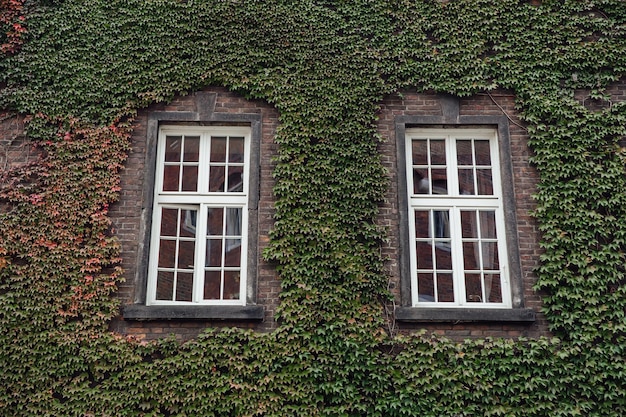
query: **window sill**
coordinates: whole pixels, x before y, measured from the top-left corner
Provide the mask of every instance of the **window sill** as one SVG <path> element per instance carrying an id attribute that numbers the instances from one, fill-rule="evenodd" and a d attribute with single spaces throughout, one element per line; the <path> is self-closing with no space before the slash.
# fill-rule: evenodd
<path id="1" fill-rule="evenodd" d="M 149 306 L 137 304 L 127 305 L 122 307 L 122 315 L 125 320 L 161 320 L 165 319 L 169 320 L 184 319 L 182 320 L 197 319 L 230 320 L 262 320 L 264 317 L 264 307 L 253 305 L 243 306 L 217 306 L 213 305 L 209 306 L 204 305 L 200 306 L 166 306 L 162 305 L 154 306 Z"/>
<path id="2" fill-rule="evenodd" d="M 536 320 L 535 313 L 532 309 L 516 308 L 518 309 L 484 309 L 452 308 L 428 308 L 406 307 L 400 307 L 395 310 L 396 321 L 409 322 L 506 322 L 532 323 Z"/>

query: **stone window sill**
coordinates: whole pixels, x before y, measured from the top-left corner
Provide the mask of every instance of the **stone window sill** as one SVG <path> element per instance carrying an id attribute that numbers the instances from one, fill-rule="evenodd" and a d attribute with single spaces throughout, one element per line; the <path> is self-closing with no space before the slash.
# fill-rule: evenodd
<path id="1" fill-rule="evenodd" d="M 166 306 L 162 305 L 154 306 L 149 306 L 137 304 L 127 305 L 122 307 L 122 315 L 125 320 L 191 320 L 195 319 L 216 320 L 262 320 L 264 317 L 264 307 L 255 305 L 241 306 L 217 306 L 213 305 L 209 306 L 204 305 L 200 306 Z"/>
<path id="2" fill-rule="evenodd" d="M 535 313 L 532 309 L 517 308 L 513 309 L 484 309 L 452 308 L 427 308 L 405 307 L 398 307 L 395 312 L 397 321 L 406 322 L 452 322 L 456 323 L 461 322 L 505 322 L 532 323 L 536 320 Z"/>

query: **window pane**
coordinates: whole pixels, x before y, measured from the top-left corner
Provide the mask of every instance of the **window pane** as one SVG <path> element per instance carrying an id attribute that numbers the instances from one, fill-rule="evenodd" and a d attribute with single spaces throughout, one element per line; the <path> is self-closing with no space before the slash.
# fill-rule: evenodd
<path id="1" fill-rule="evenodd" d="M 181 146 L 182 136 L 166 136 L 165 153 L 165 162 L 179 162 L 181 154 Z"/>
<path id="2" fill-rule="evenodd" d="M 419 210 L 415 210 L 415 234 L 416 238 L 426 238 L 430 237 L 429 228 L 429 211 Z"/>
<path id="3" fill-rule="evenodd" d="M 482 302 L 482 288 L 481 283 L 480 274 L 465 274 L 466 296 L 467 302 Z"/>
<path id="4" fill-rule="evenodd" d="M 176 295 L 176 301 L 192 301 L 193 279 L 193 273 L 181 273 L 179 272 L 177 276 Z"/>
<path id="5" fill-rule="evenodd" d="M 179 175 L 180 169 L 179 165 L 164 165 L 163 184 L 163 191 L 179 191 Z"/>
<path id="6" fill-rule="evenodd" d="M 445 274 L 439 273 L 437 276 L 437 296 L 439 302 L 454 302 L 454 287 L 453 278 L 452 274 L 446 273 Z"/>
<path id="7" fill-rule="evenodd" d="M 221 271 L 205 271 L 204 290 L 203 298 L 208 300 L 210 299 L 214 300 L 216 299 L 220 299 Z"/>
<path id="8" fill-rule="evenodd" d="M 432 247 L 430 243 L 424 242 L 417 242 L 416 246 L 417 264 L 418 269 L 432 269 L 433 267 L 432 251 Z"/>
<path id="9" fill-rule="evenodd" d="M 480 221 L 480 227 L 481 237 L 485 239 L 495 239 L 496 237 L 495 215 L 495 211 L 480 211 L 479 215 Z"/>
<path id="10" fill-rule="evenodd" d="M 444 238 L 450 238 L 449 212 L 445 211 L 434 210 L 433 213 L 434 227 L 433 229 L 434 237 L 439 239 Z"/>
<path id="11" fill-rule="evenodd" d="M 216 208 L 208 208 L 207 234 L 207 235 L 212 236 L 221 236 L 223 231 L 223 208 L 220 207 Z"/>
<path id="12" fill-rule="evenodd" d="M 243 192 L 243 166 L 230 166 L 228 169 L 228 181 L 227 188 L 228 192 Z"/>
<path id="13" fill-rule="evenodd" d="M 194 269 L 195 241 L 180 241 L 179 243 L 178 264 L 178 268 L 185 269 Z"/>
<path id="14" fill-rule="evenodd" d="M 497 242 L 483 242 L 482 245 L 483 265 L 483 269 L 494 270 L 499 270 L 500 266 L 499 265 L 498 253 L 497 248 Z"/>
<path id="15" fill-rule="evenodd" d="M 184 166 L 183 168 L 182 187 L 182 191 L 188 191 L 195 192 L 197 191 L 198 175 L 198 166 Z"/>
<path id="16" fill-rule="evenodd" d="M 213 136 L 211 138 L 210 162 L 226 162 L 226 137 L 217 137 Z"/>
<path id="17" fill-rule="evenodd" d="M 225 239 L 226 248 L 224 265 L 231 267 L 237 267 L 241 265 L 241 239 Z"/>
<path id="18" fill-rule="evenodd" d="M 244 137 L 230 137 L 229 144 L 229 156 L 228 161 L 231 163 L 239 163 L 244 161 Z"/>
<path id="19" fill-rule="evenodd" d="M 161 239 L 159 247 L 159 255 L 158 266 L 164 268 L 175 268 L 176 244 L 176 240 L 167 240 Z"/>
<path id="20" fill-rule="evenodd" d="M 493 195 L 493 187 L 491 169 L 477 169 L 476 172 L 477 176 L 478 188 L 478 195 Z"/>
<path id="21" fill-rule="evenodd" d="M 162 208 L 161 217 L 161 225 L 160 236 L 176 236 L 177 223 L 178 217 L 178 209 Z"/>
<path id="22" fill-rule="evenodd" d="M 435 300 L 434 284 L 433 273 L 418 273 L 418 301 L 425 302 L 434 302 Z"/>
<path id="23" fill-rule="evenodd" d="M 428 153 L 427 148 L 427 140 L 412 140 L 412 161 L 413 165 L 428 165 L 428 161 L 427 157 Z"/>
<path id="24" fill-rule="evenodd" d="M 211 166 L 209 176 L 209 192 L 224 192 L 225 180 L 225 166 Z"/>
<path id="25" fill-rule="evenodd" d="M 418 168 L 413 168 L 413 188 L 414 186 L 413 194 L 427 194 L 430 192 L 429 187 L 429 182 L 428 169 Z"/>
<path id="26" fill-rule="evenodd" d="M 457 161 L 458 165 L 466 165 L 470 166 L 473 165 L 472 151 L 471 140 L 457 140 L 456 142 L 457 150 L 456 148 L 457 154 Z"/>
<path id="27" fill-rule="evenodd" d="M 173 272 L 159 271 L 157 275 L 157 280 L 156 299 L 159 300 L 168 300 L 168 301 L 173 299 L 173 292 L 174 274 Z"/>
<path id="28" fill-rule="evenodd" d="M 499 274 L 485 274 L 485 286 L 486 294 L 488 302 L 493 303 L 499 303 L 503 302 L 502 297 L 502 288 Z"/>
<path id="29" fill-rule="evenodd" d="M 206 250 L 207 255 L 206 257 L 205 266 L 210 267 L 220 267 L 222 264 L 222 239 L 207 239 Z"/>
<path id="30" fill-rule="evenodd" d="M 470 168 L 471 169 L 458 169 L 459 195 L 475 195 L 474 184 L 474 170 Z"/>
<path id="31" fill-rule="evenodd" d="M 224 271 L 224 290 L 223 299 L 240 299 L 240 275 L 239 271 Z"/>
<path id="32" fill-rule="evenodd" d="M 464 238 L 476 238 L 478 237 L 477 233 L 478 229 L 476 219 L 476 213 L 474 210 L 468 211 L 464 210 L 460 212 L 461 216 L 462 236 Z"/>
<path id="33" fill-rule="evenodd" d="M 199 154 L 200 136 L 186 136 L 184 140 L 184 150 L 183 161 L 188 162 L 195 162 L 199 161 Z"/>
<path id="34" fill-rule="evenodd" d="M 196 232 L 197 214 L 197 210 L 187 210 L 183 209 L 179 211 L 181 215 L 180 223 L 181 227 L 180 228 L 179 236 L 184 237 L 195 237 Z"/>
<path id="35" fill-rule="evenodd" d="M 464 269 L 469 270 L 480 270 L 480 261 L 478 249 L 478 242 L 463 242 L 463 253 Z"/>
<path id="36" fill-rule="evenodd" d="M 491 165 L 490 149 L 490 145 L 488 140 L 474 140 L 476 155 L 476 165 L 487 165 L 485 166 Z"/>
<path id="37" fill-rule="evenodd" d="M 431 150 L 431 165 L 446 165 L 445 142 L 444 140 L 430 140 Z"/>
<path id="38" fill-rule="evenodd" d="M 448 194 L 447 187 L 447 173 L 445 169 L 432 169 L 431 171 L 432 179 L 431 177 L 432 185 L 432 194 L 439 195 L 444 195 Z"/>
<path id="39" fill-rule="evenodd" d="M 449 241 L 444 243 L 437 243 L 435 247 L 436 269 L 439 270 L 452 270 L 452 263 L 450 245 Z"/>
<path id="40" fill-rule="evenodd" d="M 242 236 L 242 208 L 226 208 L 226 235 L 231 236 Z"/>

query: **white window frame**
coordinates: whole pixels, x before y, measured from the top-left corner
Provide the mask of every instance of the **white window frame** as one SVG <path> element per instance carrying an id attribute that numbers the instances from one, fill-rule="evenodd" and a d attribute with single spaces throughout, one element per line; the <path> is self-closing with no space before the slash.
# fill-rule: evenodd
<path id="1" fill-rule="evenodd" d="M 236 126 L 161 126 L 158 134 L 152 223 L 148 267 L 146 305 L 245 305 L 247 297 L 248 207 L 250 182 L 251 128 Z M 192 301 L 156 300 L 161 218 L 161 213 L 164 208 L 193 208 L 198 210 L 195 241 Z M 206 234 L 202 232 L 207 230 L 207 218 L 208 208 L 241 208 L 242 217 L 241 234 L 241 260 L 238 268 L 240 272 L 239 295 L 238 299 L 221 299 L 203 300 L 203 293 L 206 246 Z M 208 192 L 209 146 L 211 136 L 244 137 L 243 186 L 242 192 Z M 181 191 L 163 191 L 163 179 L 166 139 L 168 135 L 200 136 L 200 142 L 197 192 Z"/>
<path id="2" fill-rule="evenodd" d="M 454 308 L 493 309 L 512 308 L 511 285 L 509 273 L 502 189 L 497 130 L 490 128 L 471 128 L 455 127 L 453 128 L 407 128 L 405 134 L 405 158 L 409 215 L 408 215 L 410 246 L 411 296 L 412 307 L 437 308 Z M 462 250 L 460 212 L 465 209 L 487 209 L 495 211 L 495 219 L 502 297 L 502 303 L 470 302 L 466 300 L 464 277 L 464 268 Z M 419 301 L 417 276 L 418 272 L 416 249 L 415 222 L 415 209 L 450 210 L 450 249 L 452 256 L 452 270 L 454 286 L 454 302 Z M 489 140 L 490 147 L 493 189 L 493 195 L 459 195 L 457 170 L 456 139 L 472 139 Z M 447 195 L 431 194 L 414 194 L 412 148 L 413 139 L 445 139 L 446 159 Z"/>

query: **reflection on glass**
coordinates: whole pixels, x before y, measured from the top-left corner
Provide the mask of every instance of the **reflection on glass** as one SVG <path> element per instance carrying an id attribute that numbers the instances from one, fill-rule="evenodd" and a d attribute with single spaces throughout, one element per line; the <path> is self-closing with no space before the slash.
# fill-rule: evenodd
<path id="1" fill-rule="evenodd" d="M 456 140 L 457 162 L 458 165 L 464 165 L 469 166 L 473 165 L 472 150 L 472 140 Z"/>
<path id="2" fill-rule="evenodd" d="M 418 300 L 422 302 L 435 302 L 435 295 L 433 273 L 418 273 Z"/>
<path id="3" fill-rule="evenodd" d="M 195 247 L 195 242 L 191 241 L 181 240 L 179 243 L 178 264 L 178 268 L 183 269 L 193 269 L 194 265 Z"/>
<path id="4" fill-rule="evenodd" d="M 485 274 L 485 284 L 488 302 L 493 303 L 502 303 L 502 290 L 500 278 L 500 274 Z"/>
<path id="5" fill-rule="evenodd" d="M 480 270 L 480 261 L 478 249 L 478 242 L 463 242 L 463 251 L 464 269 L 469 270 Z"/>
<path id="6" fill-rule="evenodd" d="M 481 195 L 493 195 L 493 186 L 491 169 L 477 169 L 477 170 L 478 194 Z"/>
<path id="7" fill-rule="evenodd" d="M 226 236 L 241 236 L 242 232 L 242 208 L 226 208 Z"/>
<path id="8" fill-rule="evenodd" d="M 422 168 L 413 168 L 413 188 L 414 186 L 413 194 L 430 194 L 430 186 L 428 173 L 428 169 Z"/>
<path id="9" fill-rule="evenodd" d="M 209 192 L 224 192 L 225 188 L 225 166 L 211 166 L 209 174 Z"/>
<path id="10" fill-rule="evenodd" d="M 224 208 L 220 207 L 209 207 L 208 210 L 207 235 L 212 236 L 221 236 L 223 229 L 223 212 Z"/>
<path id="11" fill-rule="evenodd" d="M 197 220 L 197 210 L 191 210 L 181 209 L 180 236 L 183 237 L 195 237 L 196 228 Z"/>
<path id="12" fill-rule="evenodd" d="M 207 239 L 206 248 L 206 261 L 205 266 L 210 267 L 220 267 L 222 264 L 222 239 Z"/>
<path id="13" fill-rule="evenodd" d="M 453 278 L 452 274 L 448 273 L 437 273 L 437 297 L 439 302 L 454 302 L 454 287 Z"/>
<path id="14" fill-rule="evenodd" d="M 192 301 L 193 279 L 193 273 L 180 273 L 180 271 L 177 275 L 176 288 L 176 301 Z"/>
<path id="15" fill-rule="evenodd" d="M 228 267 L 235 267 L 240 266 L 241 254 L 241 239 L 226 239 L 225 242 L 226 246 L 226 250 L 224 262 L 224 265 Z"/>
<path id="16" fill-rule="evenodd" d="M 199 154 L 200 136 L 186 136 L 184 139 L 184 150 L 183 161 L 188 162 L 199 162 Z"/>
<path id="17" fill-rule="evenodd" d="M 179 162 L 181 154 L 181 148 L 182 136 L 166 136 L 165 155 L 165 162 Z"/>
<path id="18" fill-rule="evenodd" d="M 204 300 L 211 300 L 220 299 L 221 271 L 205 271 L 204 289 L 203 296 Z"/>
<path id="19" fill-rule="evenodd" d="M 478 237 L 477 233 L 478 229 L 476 219 L 476 210 L 462 210 L 461 213 L 462 238 L 476 238 Z"/>
<path id="20" fill-rule="evenodd" d="M 193 192 L 197 191 L 198 175 L 198 166 L 183 166 L 182 186 L 181 189 L 183 191 L 188 191 Z"/>
<path id="21" fill-rule="evenodd" d="M 498 270 L 499 268 L 499 263 L 497 247 L 497 242 L 482 242 L 483 264 L 483 269 Z"/>
<path id="22" fill-rule="evenodd" d="M 156 300 L 172 300 L 173 296 L 174 276 L 174 272 L 159 271 L 157 275 L 157 279 Z"/>
<path id="23" fill-rule="evenodd" d="M 224 290 L 223 299 L 238 299 L 240 291 L 240 275 L 239 271 L 224 271 Z"/>
<path id="24" fill-rule="evenodd" d="M 420 269 L 432 269 L 433 267 L 432 251 L 432 247 L 430 243 L 426 242 L 416 242 L 417 267 Z"/>
<path id="25" fill-rule="evenodd" d="M 179 191 L 179 179 L 180 165 L 164 165 L 163 180 L 163 191 Z"/>
<path id="26" fill-rule="evenodd" d="M 412 140 L 412 161 L 413 165 L 428 165 L 428 161 L 427 154 L 428 156 L 427 144 L 428 144 L 427 140 Z"/>
<path id="27" fill-rule="evenodd" d="M 158 267 L 165 268 L 175 268 L 176 246 L 176 240 L 167 240 L 161 239 L 159 247 L 159 254 Z"/>
<path id="28" fill-rule="evenodd" d="M 469 302 L 482 302 L 482 290 L 480 274 L 465 274 L 466 296 L 466 300 Z"/>
<path id="29" fill-rule="evenodd" d="M 445 140 L 430 140 L 431 154 L 431 165 L 446 165 Z"/>
<path id="30" fill-rule="evenodd" d="M 475 195 L 474 184 L 474 171 L 472 168 L 464 169 L 458 168 L 459 195 Z"/>
<path id="31" fill-rule="evenodd" d="M 243 166 L 230 166 L 228 169 L 228 177 L 227 179 L 228 183 L 227 188 L 228 192 L 243 192 Z"/>
<path id="32" fill-rule="evenodd" d="M 161 225 L 160 236 L 176 236 L 177 223 L 178 219 L 178 209 L 162 208 L 161 217 Z"/>
<path id="33" fill-rule="evenodd" d="M 239 163 L 243 162 L 244 158 L 244 137 L 229 137 L 229 154 L 228 161 L 231 163 Z"/>
<path id="34" fill-rule="evenodd" d="M 220 137 L 212 136 L 210 143 L 210 162 L 226 162 L 226 137 Z"/>
<path id="35" fill-rule="evenodd" d="M 452 262 L 451 253 L 450 249 L 449 242 L 444 242 L 446 243 L 436 245 L 435 249 L 436 269 L 439 270 L 452 270 Z"/>
<path id="36" fill-rule="evenodd" d="M 474 140 L 476 155 L 476 165 L 483 166 L 487 166 L 491 165 L 490 150 L 490 145 L 488 140 Z"/>
<path id="37" fill-rule="evenodd" d="M 490 211 L 482 210 L 479 214 L 481 229 L 481 234 L 483 238 L 490 239 L 496 239 L 495 216 L 495 211 Z"/>
<path id="38" fill-rule="evenodd" d="M 415 210 L 415 234 L 416 238 L 427 238 L 430 236 L 429 231 L 429 211 L 423 210 Z"/>

